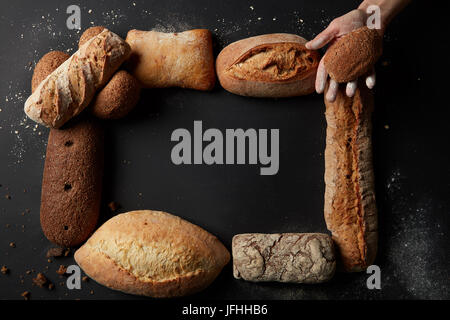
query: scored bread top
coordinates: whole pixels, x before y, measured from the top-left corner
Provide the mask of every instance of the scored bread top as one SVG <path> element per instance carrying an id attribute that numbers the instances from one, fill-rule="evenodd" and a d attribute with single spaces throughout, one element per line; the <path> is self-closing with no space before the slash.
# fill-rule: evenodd
<path id="1" fill-rule="evenodd" d="M 276 82 L 299 80 L 315 72 L 318 66 L 320 56 L 316 51 L 306 49 L 305 44 L 307 40 L 299 36 L 290 34 L 268 34 L 241 40 L 233 43 L 223 49 L 219 56 L 221 69 L 230 76 L 239 79 Z"/>
<path id="2" fill-rule="evenodd" d="M 89 104 L 97 90 L 106 84 L 118 67 L 129 57 L 130 51 L 128 44 L 118 36 L 105 28 L 105 30 L 84 44 L 80 49 L 61 65 L 43 81 L 39 85 L 31 96 L 27 99 L 24 109 L 28 117 L 41 124 L 54 128 L 59 128 L 71 118 L 78 114 Z"/>
<path id="3" fill-rule="evenodd" d="M 75 259 L 85 272 L 95 280 L 112 288 L 131 293 L 155 296 L 170 296 L 187 294 L 191 290 L 197 291 L 209 284 L 229 261 L 230 255 L 228 251 L 217 238 L 203 229 L 176 216 L 164 212 L 144 210 L 117 215 L 103 224 L 75 254 Z M 103 257 L 94 264 L 90 262 L 93 257 Z M 104 265 L 110 270 L 109 274 L 105 274 Z"/>

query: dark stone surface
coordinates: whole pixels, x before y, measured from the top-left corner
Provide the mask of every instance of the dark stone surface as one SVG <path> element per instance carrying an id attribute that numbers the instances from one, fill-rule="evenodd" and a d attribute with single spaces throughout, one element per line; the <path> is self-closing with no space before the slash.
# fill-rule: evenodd
<path id="1" fill-rule="evenodd" d="M 279 100 L 245 98 L 229 94 L 218 86 L 213 92 L 207 93 L 179 89 L 145 90 L 137 109 L 122 121 L 106 122 L 106 164 L 102 222 L 112 216 L 106 204 L 114 200 L 121 204 L 120 212 L 138 209 L 160 209 L 180 216 L 216 234 L 229 248 L 233 234 L 245 232 L 326 232 L 323 216 L 325 124 L 323 98 L 317 95 Z M 337 274 L 331 282 L 319 285 L 254 284 L 233 279 L 230 264 L 209 289 L 191 298 L 216 299 L 342 299 L 449 298 L 449 238 L 450 186 L 448 108 L 438 76 L 445 68 L 438 55 L 444 53 L 442 19 L 424 20 L 430 9 L 425 2 L 415 2 L 394 21 L 385 38 L 385 52 L 379 64 L 374 123 L 374 157 L 380 228 L 379 254 L 376 262 L 382 269 L 382 289 L 373 291 L 366 289 L 367 274 Z M 58 283 L 66 281 L 55 272 L 61 265 L 75 264 L 72 257 L 47 260 L 46 253 L 52 246 L 42 234 L 39 223 L 40 188 L 48 130 L 26 119 L 22 106 L 29 94 L 33 66 L 49 49 L 74 51 L 80 34 L 66 28 L 66 7 L 74 1 L 12 1 L 0 3 L 0 110 L 0 265 L 6 265 L 11 271 L 6 275 L 0 274 L 0 299 L 20 299 L 23 291 L 31 291 L 31 299 L 131 299 L 135 297 L 112 291 L 91 281 L 82 284 L 82 290 L 69 290 Z M 318 33 L 334 18 L 356 7 L 359 1 L 172 1 L 115 1 L 81 1 L 83 31 L 92 24 L 103 25 L 124 37 L 130 28 L 181 31 L 193 28 L 208 28 L 214 33 L 216 55 L 227 43 L 254 35 L 276 32 L 296 33 L 310 39 Z M 277 176 L 259 176 L 259 166 L 175 166 L 170 161 L 171 133 L 177 128 L 192 129 L 194 120 L 202 120 L 204 128 L 280 128 L 280 170 Z M 42 271 L 56 286 L 52 291 L 32 286 L 32 278 Z"/>

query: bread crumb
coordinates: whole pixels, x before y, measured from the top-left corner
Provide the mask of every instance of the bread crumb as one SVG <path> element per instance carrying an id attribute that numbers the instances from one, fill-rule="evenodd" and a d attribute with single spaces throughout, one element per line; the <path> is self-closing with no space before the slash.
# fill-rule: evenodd
<path id="1" fill-rule="evenodd" d="M 390 128 L 389 125 L 385 124 L 387 125 L 384 125 L 384 128 L 387 130 Z"/>
<path id="2" fill-rule="evenodd" d="M 47 258 L 56 257 L 60 257 L 64 255 L 64 249 L 60 247 L 53 247 L 55 248 L 51 248 L 47 251 L 46 256 Z"/>
<path id="3" fill-rule="evenodd" d="M 32 279 L 33 283 L 34 284 L 42 288 L 46 286 L 49 282 L 48 280 L 43 273 L 38 273 L 36 277 Z"/>
<path id="4" fill-rule="evenodd" d="M 17 245 L 13 242 L 10 242 L 9 246 L 12 248 L 15 248 L 16 246 Z"/>
<path id="5" fill-rule="evenodd" d="M 84 282 L 88 282 L 89 278 L 90 277 L 84 276 L 82 278 L 83 283 Z"/>
<path id="6" fill-rule="evenodd" d="M 254 10 L 254 7 L 252 6 L 248 7 L 252 10 Z"/>
<path id="7" fill-rule="evenodd" d="M 11 197 L 8 193 L 8 195 L 5 195 L 5 198 L 9 200 L 11 199 Z"/>
<path id="8" fill-rule="evenodd" d="M 114 201 L 113 201 L 109 203 L 108 206 L 110 210 L 114 212 L 118 210 L 121 207 L 120 204 Z"/>
<path id="9" fill-rule="evenodd" d="M 21 294 L 21 295 L 25 300 L 29 300 L 30 298 L 31 293 L 28 291 L 26 291 Z"/>
<path id="10" fill-rule="evenodd" d="M 59 269 L 55 272 L 60 275 L 64 275 L 66 273 L 67 269 L 67 267 L 63 265 L 60 265 Z"/>
<path id="11" fill-rule="evenodd" d="M 7 274 L 9 273 L 9 269 L 5 266 L 2 266 L 0 270 L 2 274 L 6 275 Z"/>

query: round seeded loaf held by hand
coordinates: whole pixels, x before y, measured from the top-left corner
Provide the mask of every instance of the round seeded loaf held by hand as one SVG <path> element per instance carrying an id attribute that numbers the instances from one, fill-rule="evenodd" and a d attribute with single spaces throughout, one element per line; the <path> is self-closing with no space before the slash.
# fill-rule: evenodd
<path id="1" fill-rule="evenodd" d="M 340 83 L 353 81 L 364 75 L 369 73 L 382 53 L 382 39 L 377 30 L 363 27 L 345 35 L 330 46 L 325 55 L 324 60 L 325 67 L 331 78 Z"/>
<path id="2" fill-rule="evenodd" d="M 76 251 L 74 258 L 87 275 L 99 283 L 112 289 L 132 294 L 156 297 L 174 297 L 188 295 L 204 289 L 212 283 L 230 259 L 230 255 L 228 251 L 217 238 L 203 229 L 176 216 L 163 212 L 157 211 L 144 210 L 130 212 L 118 215 L 109 220 L 100 227 L 83 246 Z"/>

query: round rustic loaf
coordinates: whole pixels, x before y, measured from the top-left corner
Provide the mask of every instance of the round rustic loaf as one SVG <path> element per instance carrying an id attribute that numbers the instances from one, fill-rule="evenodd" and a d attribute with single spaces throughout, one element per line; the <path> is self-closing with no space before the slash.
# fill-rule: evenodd
<path id="1" fill-rule="evenodd" d="M 365 26 L 345 35 L 330 46 L 325 55 L 324 60 L 325 67 L 331 78 L 340 83 L 352 81 L 370 72 L 376 62 L 382 54 L 382 39 L 377 30 L 369 28 Z"/>
<path id="2" fill-rule="evenodd" d="M 127 71 L 121 70 L 114 75 L 109 82 L 97 95 L 91 106 L 91 111 L 96 117 L 104 119 L 118 119 L 125 116 L 135 107 L 139 100 L 141 88 L 140 83 L 130 74 Z"/>
<path id="3" fill-rule="evenodd" d="M 96 36 L 106 29 L 105 27 L 101 26 L 96 26 L 86 29 L 84 32 L 81 36 L 79 42 L 79 47 L 80 47 L 90 40 L 92 38 Z"/>
<path id="4" fill-rule="evenodd" d="M 66 53 L 61 51 L 51 51 L 44 55 L 39 61 L 36 65 L 33 73 L 31 85 L 32 89 L 32 92 L 34 92 L 41 82 L 49 75 L 55 70 L 71 56 Z"/>

